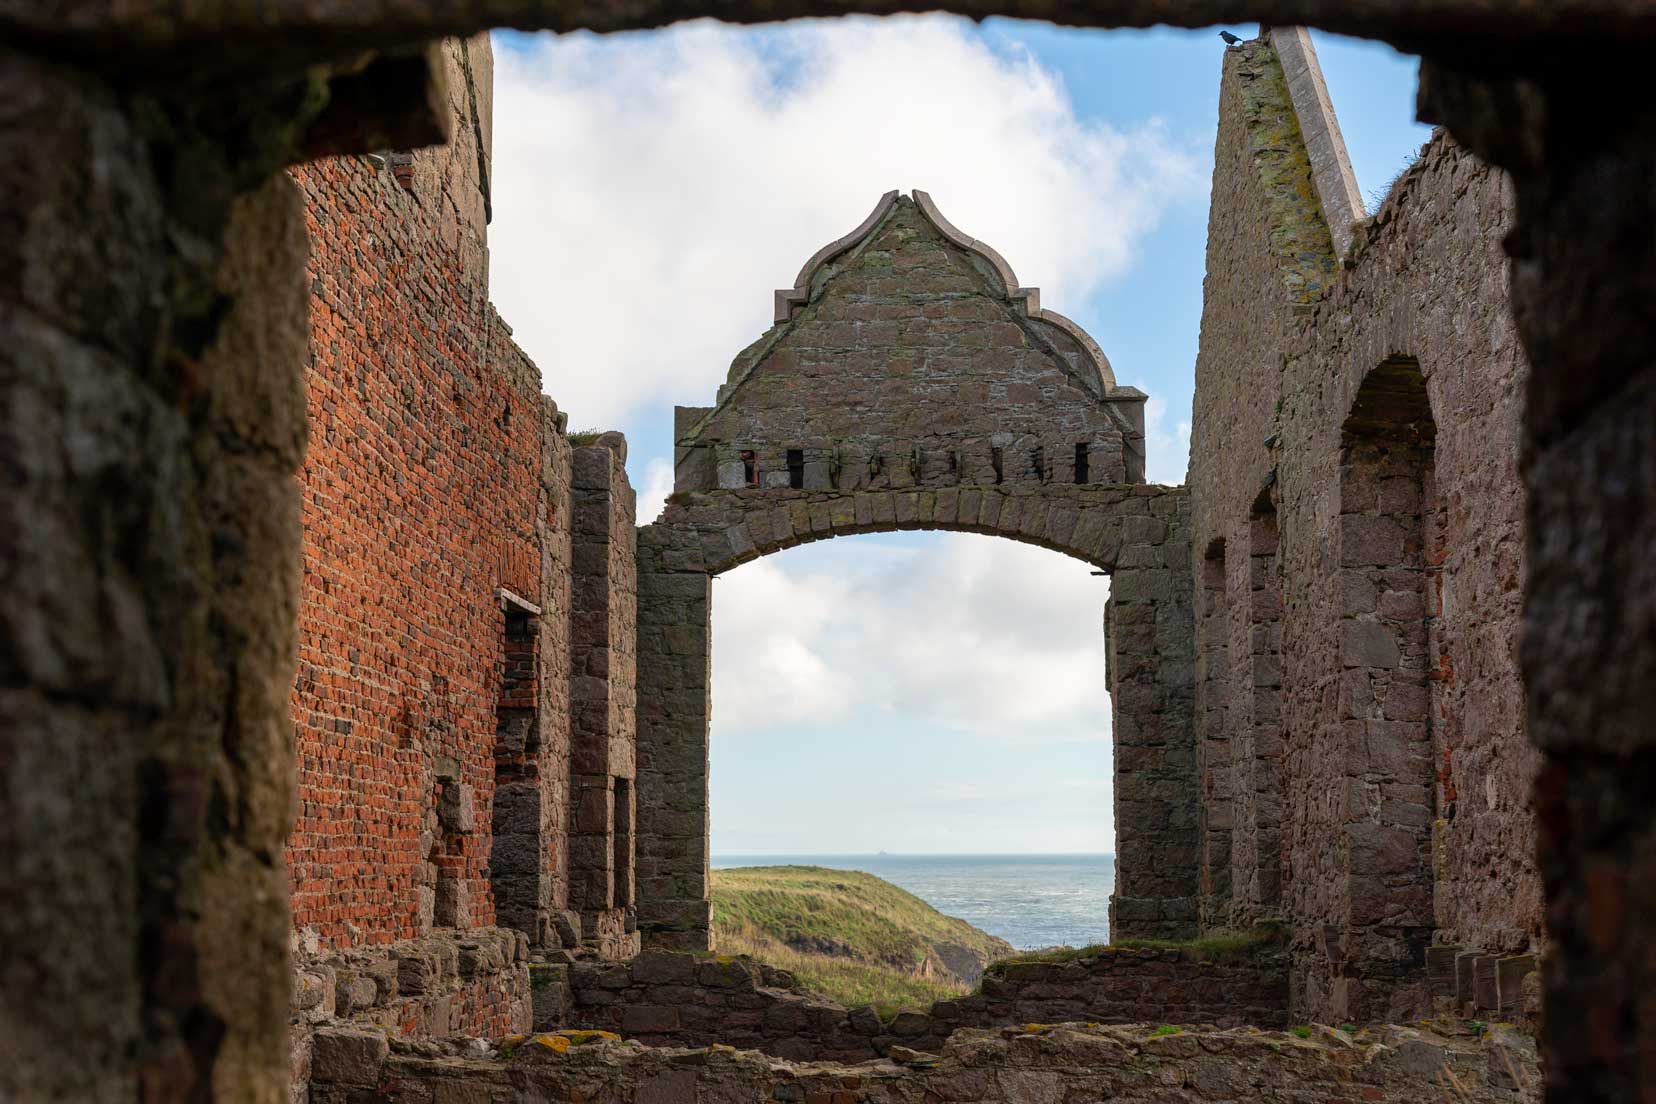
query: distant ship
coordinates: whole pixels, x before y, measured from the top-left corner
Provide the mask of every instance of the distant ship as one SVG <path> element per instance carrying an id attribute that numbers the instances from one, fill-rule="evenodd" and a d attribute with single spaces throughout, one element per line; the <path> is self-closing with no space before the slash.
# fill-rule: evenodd
<path id="1" fill-rule="evenodd" d="M 890 853 L 884 850 L 880 850 L 877 852 L 877 856 L 888 856 Z"/>

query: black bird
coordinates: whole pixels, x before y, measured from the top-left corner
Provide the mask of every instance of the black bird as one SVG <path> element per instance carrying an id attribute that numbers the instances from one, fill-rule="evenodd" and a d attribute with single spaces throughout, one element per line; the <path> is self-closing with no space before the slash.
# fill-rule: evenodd
<path id="1" fill-rule="evenodd" d="M 1237 45 L 1242 41 L 1239 37 L 1227 31 L 1221 31 L 1218 36 L 1229 46 Z"/>

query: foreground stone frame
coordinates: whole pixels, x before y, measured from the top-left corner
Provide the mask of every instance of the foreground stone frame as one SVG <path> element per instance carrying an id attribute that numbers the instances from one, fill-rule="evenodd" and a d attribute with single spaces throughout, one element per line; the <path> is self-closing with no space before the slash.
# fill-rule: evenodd
<path id="1" fill-rule="evenodd" d="M 1105 620 L 1113 724 L 1117 882 L 1110 912 L 1114 936 L 1179 938 L 1195 933 L 1196 792 L 1192 730 L 1189 498 L 1182 487 L 1038 485 L 899 489 L 856 493 L 768 490 L 675 493 L 659 521 L 639 531 L 638 712 L 639 925 L 648 946 L 669 949 L 710 949 L 708 778 L 710 725 L 711 581 L 716 575 L 750 560 L 807 542 L 850 534 L 918 530 L 975 532 L 1036 544 L 1079 559 L 1113 575 Z"/>

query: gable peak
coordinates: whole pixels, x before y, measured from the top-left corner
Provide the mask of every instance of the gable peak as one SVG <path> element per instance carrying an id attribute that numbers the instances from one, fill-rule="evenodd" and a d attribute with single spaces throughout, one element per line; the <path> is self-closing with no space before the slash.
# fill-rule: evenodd
<path id="1" fill-rule="evenodd" d="M 958 230 L 942 213 L 928 192 L 913 188 L 912 202 L 924 218 L 946 241 L 968 253 L 987 277 L 993 291 L 1025 317 L 1056 327 L 1075 342 L 1094 371 L 1103 396 L 1119 390 L 1111 366 L 1096 341 L 1077 324 L 1061 314 L 1041 307 L 1039 288 L 1020 286 L 1012 267 L 995 248 Z M 822 289 L 818 277 L 836 259 L 857 249 L 874 235 L 902 200 L 900 190 L 892 189 L 881 196 L 868 216 L 852 231 L 817 250 L 802 267 L 792 287 L 775 291 L 775 324 L 784 325 Z"/>

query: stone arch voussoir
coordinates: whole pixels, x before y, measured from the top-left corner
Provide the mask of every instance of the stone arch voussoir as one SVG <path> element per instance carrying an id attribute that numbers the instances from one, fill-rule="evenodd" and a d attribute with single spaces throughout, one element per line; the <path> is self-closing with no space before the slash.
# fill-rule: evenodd
<path id="1" fill-rule="evenodd" d="M 1192 746 L 1192 640 L 1189 503 L 1185 489 L 1153 486 L 1040 484 L 909 488 L 846 492 L 759 488 L 674 493 L 658 521 L 639 530 L 638 711 L 639 923 L 649 946 L 682 949 L 709 949 L 707 785 L 711 723 L 711 580 L 742 563 L 801 544 L 845 535 L 910 530 L 972 531 L 1037 545 L 1080 559 L 1113 575 L 1105 621 L 1112 714 L 1118 883 L 1112 903 L 1112 930 L 1117 936 L 1174 937 L 1192 935 L 1196 922 L 1197 786 Z"/>
<path id="2" fill-rule="evenodd" d="M 641 566 L 646 570 L 718 574 L 756 558 L 802 544 L 845 535 L 913 530 L 945 530 L 993 535 L 1048 548 L 1113 573 L 1128 548 L 1136 568 L 1164 559 L 1157 549 L 1167 540 L 1166 523 L 1158 523 L 1153 500 L 1170 492 L 1165 488 L 1120 485 L 917 488 L 850 492 L 765 490 L 706 491 L 675 495 L 658 521 L 640 531 Z"/>

